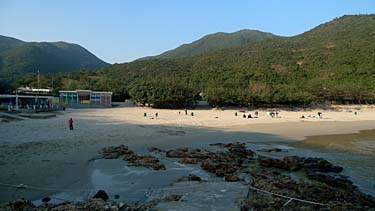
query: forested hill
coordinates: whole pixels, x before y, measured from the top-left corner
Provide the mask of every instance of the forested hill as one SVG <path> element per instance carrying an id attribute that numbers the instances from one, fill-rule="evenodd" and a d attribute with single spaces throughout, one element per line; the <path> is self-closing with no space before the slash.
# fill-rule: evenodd
<path id="1" fill-rule="evenodd" d="M 56 75 L 62 88 L 67 89 L 99 89 L 113 91 L 116 95 L 123 94 L 128 94 L 137 101 L 163 107 L 176 106 L 184 106 L 202 97 L 210 101 L 211 105 L 220 105 L 229 104 L 246 105 L 305 104 L 331 102 L 344 103 L 358 103 L 375 102 L 375 15 L 351 15 L 338 18 L 297 36 L 274 38 L 228 49 L 224 49 L 191 57 L 175 59 L 152 59 L 111 66 L 94 71 L 87 70 L 76 73 L 62 74 Z M 26 77 L 19 83 L 28 83 Z"/>
<path id="2" fill-rule="evenodd" d="M 64 42 L 24 42 L 10 37 L 0 36 L 0 81 L 11 81 L 26 73 L 36 73 L 37 69 L 42 73 L 52 73 L 72 71 L 77 71 L 83 68 L 97 68 L 107 66 L 108 64 L 101 60 L 84 48 L 78 45 Z"/>
<path id="3" fill-rule="evenodd" d="M 270 33 L 263 32 L 255 30 L 240 30 L 240 31 L 229 33 L 220 32 L 208 35 L 205 36 L 191 43 L 182 45 L 173 50 L 167 51 L 159 55 L 155 56 L 146 57 L 141 59 L 163 58 L 176 58 L 189 57 L 205 53 L 208 53 L 216 50 L 234 47 L 254 42 L 276 37 L 278 37 Z"/>

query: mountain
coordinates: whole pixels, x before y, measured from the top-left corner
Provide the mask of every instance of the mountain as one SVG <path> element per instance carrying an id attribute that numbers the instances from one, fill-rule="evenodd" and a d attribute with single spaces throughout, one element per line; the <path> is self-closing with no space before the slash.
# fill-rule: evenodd
<path id="1" fill-rule="evenodd" d="M 175 49 L 168 51 L 156 56 L 152 56 L 143 58 L 141 59 L 162 58 L 177 58 L 188 57 L 206 53 L 221 49 L 229 48 L 238 46 L 266 39 L 277 37 L 276 35 L 255 30 L 242 30 L 232 33 L 228 33 L 220 32 L 204 36 L 204 37 L 189 44 L 184 44 Z"/>
<path id="2" fill-rule="evenodd" d="M 136 101 L 143 103 L 151 103 L 160 107 L 183 106 L 191 104 L 193 100 L 202 98 L 207 100 L 213 105 L 273 105 L 277 104 L 288 105 L 304 105 L 320 103 L 375 103 L 375 15 L 347 15 L 320 25 L 302 34 L 291 37 L 276 37 L 235 47 L 218 50 L 189 57 L 170 59 L 158 59 L 140 60 L 128 63 L 113 65 L 95 70 L 55 75 L 56 81 L 60 81 L 60 86 L 65 89 L 74 88 L 80 88 L 99 89 L 113 91 L 115 95 L 124 96 L 129 95 Z"/>
<path id="3" fill-rule="evenodd" d="M 84 68 L 97 68 L 107 66 L 108 64 L 101 60 L 84 48 L 78 45 L 64 42 L 26 42 L 13 38 L 4 36 L 0 36 L 0 79 L 3 81 L 12 81 L 21 76 L 27 73 L 36 73 L 38 69 L 42 73 L 52 73 L 74 71 Z"/>

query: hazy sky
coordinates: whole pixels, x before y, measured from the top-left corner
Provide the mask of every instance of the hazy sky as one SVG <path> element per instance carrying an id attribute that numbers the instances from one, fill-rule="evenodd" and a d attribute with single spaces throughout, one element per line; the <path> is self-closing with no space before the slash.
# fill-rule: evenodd
<path id="1" fill-rule="evenodd" d="M 183 44 L 191 42 L 207 34 L 218 32 L 232 32 L 244 29 L 255 29 L 280 35 L 289 36 L 298 34 L 310 29 L 322 23 L 345 14 L 362 14 L 375 13 L 375 0 L 251 0 L 136 0 L 0 0 L 0 35 L 10 36 L 26 41 L 65 41 L 80 44 L 105 61 L 112 63 L 120 63 L 150 55 L 155 55 Z"/>

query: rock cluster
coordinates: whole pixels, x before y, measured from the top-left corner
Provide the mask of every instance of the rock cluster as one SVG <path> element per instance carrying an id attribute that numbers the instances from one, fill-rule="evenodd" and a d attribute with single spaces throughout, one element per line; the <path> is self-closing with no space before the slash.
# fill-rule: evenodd
<path id="1" fill-rule="evenodd" d="M 228 182 L 242 181 L 238 176 L 240 172 L 249 174 L 251 181 L 251 186 L 274 193 L 286 196 L 307 200 L 324 204 L 324 206 L 305 203 L 293 200 L 288 206 L 284 207 L 288 199 L 258 192 L 253 191 L 249 200 L 242 205 L 242 210 L 346 210 L 375 210 L 375 199 L 371 196 L 361 193 L 355 185 L 346 177 L 339 174 L 344 168 L 334 165 L 325 159 L 308 157 L 289 156 L 279 159 L 270 157 L 258 156 L 256 160 L 254 159 L 255 153 L 247 148 L 244 143 L 235 143 L 225 144 L 220 143 L 211 145 L 228 149 L 225 151 L 218 151 L 214 152 L 205 150 L 185 148 L 167 151 L 166 156 L 176 158 L 184 158 L 179 161 L 186 164 L 193 164 L 200 163 L 202 169 L 224 178 Z M 287 175 L 293 171 L 300 171 L 305 172 L 306 178 L 302 180 L 296 180 Z M 261 167 L 248 169 L 250 163 Z M 189 177 L 183 177 L 182 181 L 189 180 Z"/>
<path id="2" fill-rule="evenodd" d="M 188 147 L 182 147 L 175 150 L 170 150 L 166 152 L 166 156 L 170 158 L 192 158 L 197 159 L 200 161 L 203 159 L 210 157 L 212 153 L 206 150 L 196 149 L 192 149 Z"/>
<path id="3" fill-rule="evenodd" d="M 166 169 L 165 165 L 161 164 L 158 158 L 157 158 L 153 156 L 142 156 L 137 154 L 126 146 L 124 145 L 120 145 L 115 147 L 114 146 L 103 148 L 101 151 L 103 158 L 108 159 L 117 159 L 121 157 L 125 160 L 127 161 L 129 166 L 141 166 L 149 168 L 156 170 L 164 170 Z"/>
<path id="4" fill-rule="evenodd" d="M 258 160 L 259 164 L 264 167 L 272 167 L 293 171 L 303 169 L 311 171 L 328 172 L 332 172 L 337 173 L 342 172 L 343 168 L 339 166 L 334 166 L 333 164 L 326 160 L 322 158 L 307 158 L 295 156 L 289 156 L 282 158 L 284 159 L 279 159 L 261 156 L 259 156 L 257 160 Z"/>
<path id="5" fill-rule="evenodd" d="M 317 205 L 300 202 L 295 200 L 291 201 L 287 207 L 284 206 L 288 199 L 260 193 L 251 189 L 251 197 L 248 203 L 244 204 L 242 210 L 249 210 L 250 206 L 254 210 L 371 210 L 375 209 L 375 199 L 368 195 L 362 193 L 355 189 L 346 189 L 346 187 L 334 187 L 330 185 L 322 183 L 314 183 L 294 180 L 289 176 L 285 175 L 278 171 L 268 169 L 264 169 L 256 173 L 251 173 L 252 179 L 252 186 L 260 189 L 269 191 L 273 193 L 320 203 L 325 205 Z"/>
<path id="6" fill-rule="evenodd" d="M 237 142 L 235 143 L 224 144 L 220 143 L 216 144 L 212 144 L 212 146 L 216 146 L 228 148 L 228 151 L 223 151 L 213 152 L 205 150 L 197 149 L 193 149 L 186 147 L 182 147 L 175 150 L 170 150 L 166 152 L 166 156 L 172 158 L 183 158 L 179 163 L 190 164 L 194 164 L 201 163 L 201 168 L 216 175 L 220 177 L 224 177 L 226 181 L 231 182 L 235 182 L 240 180 L 235 174 L 241 169 L 242 163 L 246 161 L 248 158 L 252 158 L 255 154 L 254 152 L 246 148 L 246 144 Z"/>
<path id="7" fill-rule="evenodd" d="M 45 203 L 39 206 L 36 206 L 29 201 L 24 199 L 15 200 L 6 204 L 0 205 L 0 210 L 9 211 L 106 211 L 104 210 L 113 211 L 144 211 L 153 209 L 158 203 L 164 202 L 179 201 L 182 197 L 179 195 L 170 195 L 163 198 L 159 199 L 152 200 L 144 203 L 130 204 L 126 204 L 121 202 L 106 200 L 106 201 L 100 198 L 92 198 L 86 201 L 75 202 L 69 201 L 64 202 L 60 204 L 55 204 Z"/>

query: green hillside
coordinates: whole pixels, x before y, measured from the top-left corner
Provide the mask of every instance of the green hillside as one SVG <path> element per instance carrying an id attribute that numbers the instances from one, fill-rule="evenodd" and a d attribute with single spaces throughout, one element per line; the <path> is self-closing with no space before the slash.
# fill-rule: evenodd
<path id="1" fill-rule="evenodd" d="M 352 15 L 342 17 L 321 25 L 302 34 L 292 37 L 280 37 L 252 43 L 228 49 L 224 49 L 191 57 L 175 59 L 153 59 L 109 66 L 95 71 L 89 70 L 73 73 L 56 75 L 62 89 L 79 88 L 100 89 L 113 91 L 117 96 L 124 95 L 130 95 L 137 101 L 144 103 L 150 103 L 161 107 L 184 106 L 190 104 L 196 99 L 207 99 L 213 105 L 233 104 L 238 105 L 273 105 L 278 104 L 289 105 L 319 103 L 374 103 L 375 96 L 375 15 Z M 20 83 L 33 83 L 24 78 Z"/>
<path id="2" fill-rule="evenodd" d="M 0 80 L 10 82 L 27 73 L 34 73 L 38 70 L 42 73 L 52 73 L 72 71 L 76 71 L 83 68 L 96 68 L 109 65 L 108 64 L 99 59 L 94 55 L 79 45 L 62 42 L 24 42 L 10 37 L 0 36 Z"/>
<path id="3" fill-rule="evenodd" d="M 164 58 L 177 58 L 188 57 L 202 54 L 211 52 L 216 50 L 234 47 L 254 42 L 276 37 L 276 36 L 270 33 L 261 32 L 256 30 L 242 30 L 232 33 L 226 33 L 220 32 L 208 35 L 200 39 L 189 44 L 184 44 L 175 49 L 165 52 L 157 56 L 146 57 L 141 59 Z"/>

